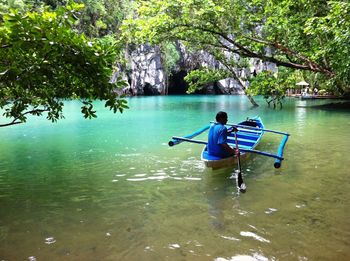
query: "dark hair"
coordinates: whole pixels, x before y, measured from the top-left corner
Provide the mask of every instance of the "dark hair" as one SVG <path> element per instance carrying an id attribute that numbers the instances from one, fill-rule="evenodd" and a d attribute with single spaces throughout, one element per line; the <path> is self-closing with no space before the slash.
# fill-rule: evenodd
<path id="1" fill-rule="evenodd" d="M 227 119 L 228 118 L 227 113 L 223 111 L 219 111 L 216 115 L 216 121 L 218 122 L 222 119 Z"/>

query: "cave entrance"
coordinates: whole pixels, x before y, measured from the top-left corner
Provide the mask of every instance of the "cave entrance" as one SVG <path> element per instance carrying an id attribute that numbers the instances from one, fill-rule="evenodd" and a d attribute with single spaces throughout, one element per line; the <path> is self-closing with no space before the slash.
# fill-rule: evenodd
<path id="1" fill-rule="evenodd" d="M 145 96 L 149 96 L 154 95 L 154 90 L 153 90 L 151 85 L 148 83 L 147 82 L 143 88 L 143 91 Z"/>
<path id="2" fill-rule="evenodd" d="M 184 79 L 184 78 L 187 74 L 187 72 L 185 71 L 180 71 L 176 73 L 173 73 L 170 77 L 169 75 L 168 88 L 168 94 L 171 95 L 177 95 L 186 94 L 186 90 L 187 91 L 189 86 L 187 82 Z"/>

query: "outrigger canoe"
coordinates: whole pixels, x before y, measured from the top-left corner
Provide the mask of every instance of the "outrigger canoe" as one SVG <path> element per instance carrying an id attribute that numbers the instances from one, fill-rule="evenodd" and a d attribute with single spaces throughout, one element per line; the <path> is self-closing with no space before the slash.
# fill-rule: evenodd
<path id="1" fill-rule="evenodd" d="M 233 126 L 238 129 L 237 133 L 231 132 L 228 136 L 228 143 L 231 147 L 235 147 L 235 135 L 237 134 L 238 148 L 242 157 L 248 153 L 253 153 L 274 158 L 275 160 L 274 165 L 275 169 L 280 167 L 283 159 L 283 151 L 289 136 L 291 136 L 288 133 L 265 129 L 264 125 L 260 117 L 256 116 L 257 117 L 249 118 L 237 124 L 228 123 L 225 125 L 229 128 Z M 217 157 L 207 153 L 207 142 L 205 141 L 192 139 L 195 137 L 208 130 L 211 125 L 209 124 L 188 135 L 181 137 L 177 136 L 173 136 L 169 142 L 169 146 L 173 146 L 181 143 L 182 142 L 188 142 L 200 144 L 205 144 L 201 154 L 201 159 L 207 167 L 218 168 L 232 164 L 235 162 L 235 156 L 224 158 Z M 268 152 L 260 151 L 255 149 L 261 140 L 265 132 L 268 132 L 284 136 L 283 137 L 278 147 L 277 153 L 275 154 Z"/>
<path id="2" fill-rule="evenodd" d="M 248 154 L 243 150 L 253 150 L 259 143 L 261 139 L 264 134 L 264 126 L 260 117 L 253 117 L 241 122 L 236 125 L 238 130 L 237 135 L 238 147 L 241 152 L 241 158 Z M 230 157 L 222 158 L 208 154 L 207 147 L 205 144 L 201 154 L 201 159 L 207 167 L 216 168 L 220 168 L 225 166 L 232 165 L 235 161 L 236 157 Z M 233 132 L 228 134 L 227 142 L 231 147 L 235 148 L 235 133 Z M 248 127 L 252 127 L 256 129 L 245 128 Z"/>

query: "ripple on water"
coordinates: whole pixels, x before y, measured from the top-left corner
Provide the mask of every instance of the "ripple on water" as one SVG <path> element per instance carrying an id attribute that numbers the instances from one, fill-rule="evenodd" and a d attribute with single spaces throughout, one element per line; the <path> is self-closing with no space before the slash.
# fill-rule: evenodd
<path id="1" fill-rule="evenodd" d="M 126 179 L 127 181 L 136 182 L 151 180 L 162 180 L 172 178 L 170 179 L 176 180 L 180 180 L 197 181 L 201 181 L 202 179 L 203 178 L 195 177 L 175 177 L 167 175 L 165 175 L 160 176 L 156 176 L 142 177 L 128 178 Z"/>
<path id="2" fill-rule="evenodd" d="M 169 246 L 169 249 L 176 249 L 180 248 L 180 245 L 176 243 L 174 244 L 169 244 L 168 248 Z"/>
<path id="3" fill-rule="evenodd" d="M 296 208 L 303 208 L 307 206 L 304 204 L 298 204 L 297 203 Z"/>
<path id="4" fill-rule="evenodd" d="M 255 252 L 252 256 L 248 255 L 237 255 L 232 257 L 228 259 L 220 257 L 219 257 L 213 260 L 215 261 L 268 261 L 270 260 L 266 257 L 260 254 L 256 253 Z"/>
<path id="5" fill-rule="evenodd" d="M 252 232 L 241 231 L 240 234 L 242 236 L 247 237 L 251 237 L 261 242 L 271 243 L 270 242 L 270 240 L 268 240 Z"/>
<path id="6" fill-rule="evenodd" d="M 233 237 L 226 236 L 222 236 L 220 237 L 227 240 L 236 241 L 240 241 L 240 239 Z"/>
<path id="7" fill-rule="evenodd" d="M 238 210 L 238 214 L 244 216 L 248 216 L 253 213 L 243 210 Z"/>
<path id="8" fill-rule="evenodd" d="M 185 181 L 186 180 L 198 181 L 202 180 L 202 178 L 190 177 L 184 177 Z"/>
<path id="9" fill-rule="evenodd" d="M 154 251 L 153 246 L 146 246 L 144 249 L 145 252 L 150 251 Z"/>
<path id="10" fill-rule="evenodd" d="M 163 180 L 169 178 L 169 176 L 149 176 L 149 177 L 133 178 L 127 178 L 127 181 L 132 181 L 132 182 L 151 180 Z"/>
<path id="11" fill-rule="evenodd" d="M 45 244 L 49 244 L 49 245 L 54 243 L 57 241 L 53 238 L 55 237 L 49 237 L 45 239 Z"/>
<path id="12" fill-rule="evenodd" d="M 183 165 L 181 169 L 182 170 L 188 171 L 191 170 L 202 170 L 202 171 L 206 169 L 206 168 L 202 161 L 200 160 L 185 160 L 187 161 L 183 161 Z"/>
<path id="13" fill-rule="evenodd" d="M 127 181 L 133 181 L 131 182 L 140 181 L 145 181 L 149 178 L 128 178 Z"/>
<path id="14" fill-rule="evenodd" d="M 265 211 L 266 214 L 271 214 L 277 211 L 277 209 L 273 208 L 269 208 L 266 210 Z"/>
<path id="15" fill-rule="evenodd" d="M 138 177 L 143 177 L 148 175 L 146 174 L 136 174 L 133 176 Z"/>

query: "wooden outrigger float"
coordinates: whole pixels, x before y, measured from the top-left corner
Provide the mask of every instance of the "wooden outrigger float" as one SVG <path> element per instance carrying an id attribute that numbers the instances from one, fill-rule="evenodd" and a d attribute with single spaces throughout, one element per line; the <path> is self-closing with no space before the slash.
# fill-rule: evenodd
<path id="1" fill-rule="evenodd" d="M 235 138 L 237 138 L 238 146 L 241 157 L 245 156 L 248 153 L 253 153 L 274 158 L 275 160 L 274 167 L 279 169 L 284 158 L 283 157 L 283 151 L 290 134 L 283 132 L 265 129 L 262 121 L 260 117 L 253 117 L 255 118 L 250 118 L 237 124 L 226 123 L 227 128 L 234 127 L 238 129 L 237 133 L 229 133 L 227 142 L 231 147 L 235 148 Z M 188 135 L 181 137 L 177 136 L 173 136 L 169 142 L 169 146 L 173 146 L 181 143 L 182 142 L 188 142 L 205 145 L 201 154 L 201 158 L 207 167 L 216 168 L 232 165 L 237 157 L 235 156 L 224 158 L 209 155 L 207 151 L 207 142 L 205 141 L 192 139 L 206 131 L 210 128 L 210 124 Z M 265 132 L 268 132 L 284 136 L 283 137 L 280 143 L 276 154 L 257 150 L 255 149 Z"/>

